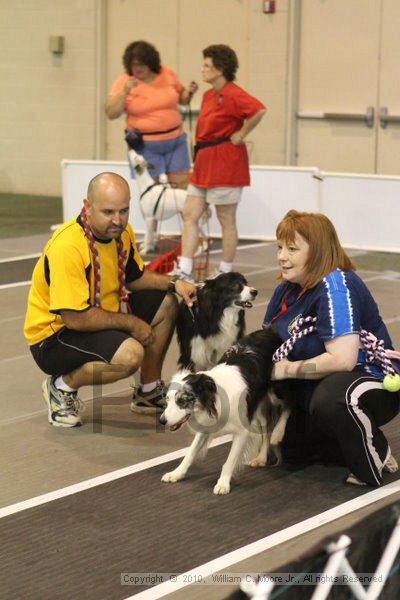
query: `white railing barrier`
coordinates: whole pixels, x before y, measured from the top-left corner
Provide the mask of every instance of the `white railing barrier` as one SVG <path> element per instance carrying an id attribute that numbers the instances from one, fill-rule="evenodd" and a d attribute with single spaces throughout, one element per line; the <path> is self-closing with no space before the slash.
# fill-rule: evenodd
<path id="1" fill-rule="evenodd" d="M 317 167 L 306 168 L 271 166 L 251 166 L 251 186 L 244 188 L 242 200 L 238 207 L 237 221 L 240 238 L 274 240 L 276 227 L 286 212 L 291 209 L 310 212 L 323 212 L 333 221 L 343 245 L 348 248 L 400 252 L 400 177 L 358 174 L 321 172 Z M 63 196 L 63 217 L 65 221 L 79 213 L 91 178 L 102 171 L 115 171 L 129 181 L 132 196 L 130 221 L 136 233 L 143 233 L 145 225 L 138 204 L 139 200 L 135 182 L 131 178 L 127 162 L 64 160 L 62 164 Z M 174 217 L 162 223 L 162 234 L 180 234 L 179 220 Z M 214 214 L 210 221 L 210 236 L 220 236 L 220 226 Z"/>
<path id="2" fill-rule="evenodd" d="M 372 577 L 368 588 L 364 588 L 359 581 L 346 556 L 352 542 L 350 538 L 344 534 L 335 542 L 328 543 L 326 550 L 329 555 L 324 571 L 318 575 L 319 582 L 309 600 L 326 600 L 333 586 L 337 584 L 338 577 L 345 577 L 345 583 L 339 583 L 349 587 L 356 600 L 377 600 L 384 587 L 400 548 L 400 518 L 399 516 L 383 552 L 375 572 Z M 268 580 L 268 574 L 263 574 L 258 582 L 245 577 L 240 586 L 240 590 L 245 593 L 250 600 L 268 600 L 275 585 L 272 575 Z"/>

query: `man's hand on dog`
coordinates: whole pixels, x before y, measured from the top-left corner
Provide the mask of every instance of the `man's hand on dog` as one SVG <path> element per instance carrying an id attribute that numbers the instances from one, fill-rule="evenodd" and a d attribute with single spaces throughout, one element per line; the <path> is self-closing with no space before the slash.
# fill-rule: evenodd
<path id="1" fill-rule="evenodd" d="M 196 284 L 183 280 L 176 280 L 175 285 L 175 290 L 178 295 L 182 297 L 187 306 L 192 307 L 196 297 Z"/>

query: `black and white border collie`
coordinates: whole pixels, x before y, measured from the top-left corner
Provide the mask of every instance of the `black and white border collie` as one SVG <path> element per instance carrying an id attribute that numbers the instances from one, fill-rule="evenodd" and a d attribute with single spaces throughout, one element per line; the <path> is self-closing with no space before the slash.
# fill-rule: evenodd
<path id="1" fill-rule="evenodd" d="M 180 356 L 178 362 L 181 367 L 195 372 L 208 369 L 216 365 L 227 350 L 244 334 L 245 324 L 244 309 L 252 307 L 252 301 L 257 295 L 257 290 L 249 286 L 244 276 L 236 272 L 219 274 L 215 279 L 207 279 L 202 287 L 197 290 L 197 299 L 192 309 L 188 308 L 184 302 L 180 303 L 177 321 L 177 334 L 180 351 Z"/>
<path id="2" fill-rule="evenodd" d="M 229 454 L 214 489 L 214 494 L 228 494 L 230 490 L 230 481 L 236 469 L 250 459 L 254 448 L 260 449 L 258 455 L 250 462 L 250 466 L 266 466 L 269 443 L 276 444 L 281 441 L 289 411 L 280 410 L 281 416 L 268 420 L 272 414 L 273 404 L 282 405 L 282 401 L 272 393 L 273 385 L 270 380 L 273 354 L 282 342 L 271 327 L 251 333 L 244 337 L 225 353 L 219 364 L 210 370 L 194 374 L 186 370 L 180 371 L 173 377 L 167 395 L 167 406 L 160 418 L 160 422 L 174 432 L 187 422 L 196 433 L 195 437 L 186 455 L 178 467 L 162 477 L 162 482 L 177 482 L 185 477 L 189 468 L 201 450 L 206 451 L 210 438 L 226 433 L 232 434 L 233 438 Z M 270 431 L 277 425 L 270 437 Z M 285 391 L 281 385 L 281 395 Z"/>

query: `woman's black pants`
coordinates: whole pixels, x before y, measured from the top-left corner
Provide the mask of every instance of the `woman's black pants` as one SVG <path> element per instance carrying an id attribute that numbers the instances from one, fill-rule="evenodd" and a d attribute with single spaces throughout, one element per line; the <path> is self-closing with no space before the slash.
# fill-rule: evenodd
<path id="1" fill-rule="evenodd" d="M 384 389 L 381 381 L 364 373 L 354 371 L 335 373 L 323 379 L 314 390 L 309 407 L 309 418 L 298 409 L 289 420 L 283 446 L 284 458 L 288 454 L 293 454 L 294 445 L 311 458 L 313 454 L 320 458 L 336 459 L 345 464 L 358 479 L 372 486 L 380 486 L 382 479 L 382 470 L 389 451 L 388 442 L 379 427 L 391 421 L 398 414 L 400 401 L 400 392 L 393 393 Z"/>

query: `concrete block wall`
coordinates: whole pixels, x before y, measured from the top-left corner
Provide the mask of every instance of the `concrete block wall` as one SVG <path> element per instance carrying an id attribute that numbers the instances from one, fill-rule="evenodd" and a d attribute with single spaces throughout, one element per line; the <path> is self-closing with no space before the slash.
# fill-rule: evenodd
<path id="1" fill-rule="evenodd" d="M 1 0 L 0 5 L 0 126 L 2 142 L 0 146 L 0 191 L 5 192 L 56 195 L 61 193 L 61 176 L 60 161 L 64 158 L 94 158 L 95 130 L 95 47 L 96 0 Z M 64 54 L 56 55 L 49 51 L 49 38 L 53 35 L 65 36 Z"/>
<path id="2" fill-rule="evenodd" d="M 249 27 L 249 62 L 248 67 L 249 91 L 259 98 L 266 104 L 268 111 L 261 125 L 252 132 L 250 137 L 253 141 L 251 152 L 251 163 L 256 164 L 284 165 L 286 153 L 286 116 L 288 85 L 289 39 L 289 0 L 279 0 L 276 4 L 276 12 L 272 14 L 263 14 L 261 0 L 250 0 Z"/>

